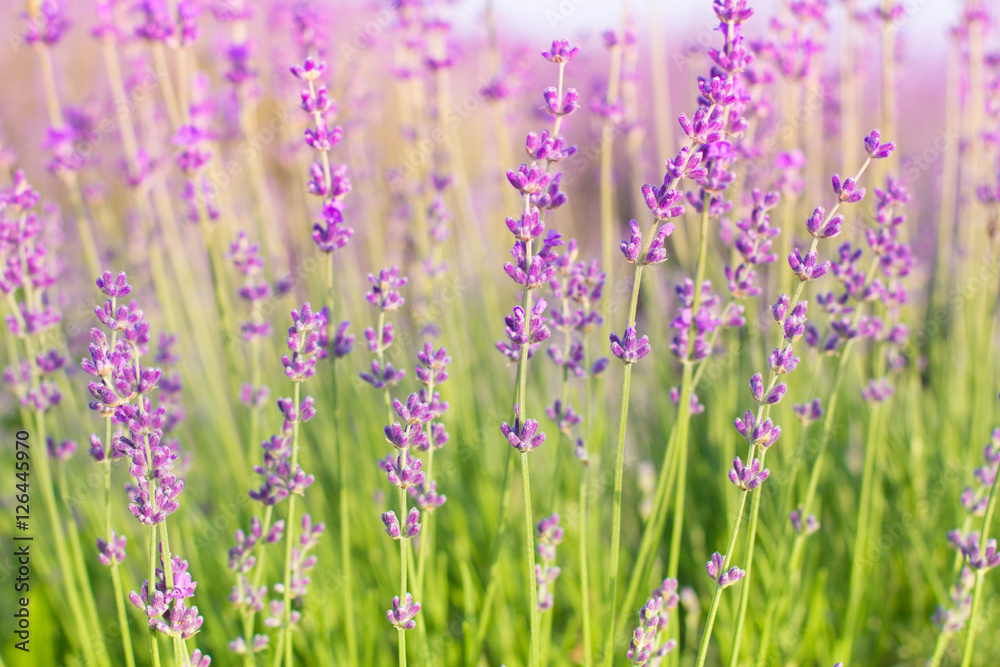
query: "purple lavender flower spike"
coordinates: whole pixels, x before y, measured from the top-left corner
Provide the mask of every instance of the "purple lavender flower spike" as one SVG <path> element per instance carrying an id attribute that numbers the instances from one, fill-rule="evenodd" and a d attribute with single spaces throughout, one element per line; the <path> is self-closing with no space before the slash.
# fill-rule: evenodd
<path id="1" fill-rule="evenodd" d="M 745 466 L 738 455 L 734 460 L 732 469 L 729 472 L 729 479 L 739 488 L 745 491 L 756 489 L 766 480 L 769 475 L 769 469 L 761 469 L 761 463 L 755 457 L 749 466 Z"/>
<path id="2" fill-rule="evenodd" d="M 723 569 L 725 565 L 725 558 L 718 552 L 714 552 L 706 567 L 708 574 L 716 583 L 721 588 L 726 588 L 739 582 L 746 575 L 745 571 L 734 566 L 726 570 Z"/>
<path id="3" fill-rule="evenodd" d="M 544 443 L 546 435 L 538 430 L 538 420 L 528 419 L 522 425 L 520 415 L 520 408 L 516 405 L 515 410 L 516 417 L 513 428 L 505 420 L 501 425 L 501 430 L 512 447 L 523 453 L 532 451 Z"/>
<path id="4" fill-rule="evenodd" d="M 367 300 L 373 305 L 384 311 L 397 310 L 405 301 L 398 290 L 407 284 L 407 278 L 400 275 L 400 270 L 397 265 L 390 268 L 383 268 L 378 275 L 369 274 L 368 279 L 372 287 L 366 295 Z"/>
<path id="5" fill-rule="evenodd" d="M 791 269 L 796 276 L 802 281 L 806 281 L 818 279 L 824 275 L 829 271 L 831 265 L 831 261 L 818 262 L 818 256 L 816 251 L 810 251 L 806 253 L 805 257 L 801 256 L 799 249 L 795 247 L 788 257 L 788 262 Z"/>
<path id="6" fill-rule="evenodd" d="M 389 622 L 395 627 L 400 630 L 411 630 L 416 627 L 416 623 L 415 618 L 420 609 L 420 604 L 413 601 L 411 594 L 407 593 L 402 604 L 398 596 L 393 596 L 392 609 L 387 611 L 386 615 Z"/>
<path id="7" fill-rule="evenodd" d="M 873 159 L 882 159 L 890 156 L 895 148 L 895 142 L 889 142 L 881 143 L 880 133 L 876 128 L 865 137 L 864 142 L 866 153 Z"/>
<path id="8" fill-rule="evenodd" d="M 660 615 L 663 604 L 662 600 L 657 597 L 648 601 L 639 612 L 640 621 L 632 636 L 626 656 L 632 665 L 641 666 L 646 665 L 653 656 L 653 643 L 660 621 Z"/>
<path id="9" fill-rule="evenodd" d="M 540 299 L 532 308 L 529 317 L 526 321 L 524 311 L 521 306 L 515 306 L 511 314 L 505 316 L 506 330 L 507 335 L 513 345 L 521 346 L 540 343 L 549 338 L 551 330 L 545 325 L 546 319 L 543 314 L 547 305 L 544 299 Z"/>
<path id="10" fill-rule="evenodd" d="M 424 512 L 432 512 L 443 505 L 447 500 L 446 496 L 442 495 L 437 492 L 436 482 L 432 482 L 422 484 L 417 487 L 411 487 L 408 491 L 409 495 L 414 498 L 416 505 Z"/>
<path id="11" fill-rule="evenodd" d="M 799 361 L 799 357 L 794 355 L 792 346 L 790 345 L 781 348 L 774 348 L 768 358 L 769 369 L 778 375 L 791 373 L 797 366 Z"/>
<path id="12" fill-rule="evenodd" d="M 642 187 L 642 193 L 646 204 L 656 220 L 663 221 L 682 216 L 685 210 L 683 205 L 679 205 L 683 193 L 679 190 L 669 188 L 675 181 L 669 172 L 664 177 L 663 184 L 657 188 L 651 185 L 647 184 Z M 663 227 L 667 230 L 664 235 L 670 235 L 675 227 L 672 223 L 664 223 Z"/>
<path id="13" fill-rule="evenodd" d="M 645 335 L 638 339 L 637 338 L 635 327 L 628 327 L 625 332 L 624 338 L 619 338 L 617 334 L 613 332 L 610 335 L 612 354 L 625 364 L 632 364 L 648 355 L 651 350 L 648 339 Z"/>

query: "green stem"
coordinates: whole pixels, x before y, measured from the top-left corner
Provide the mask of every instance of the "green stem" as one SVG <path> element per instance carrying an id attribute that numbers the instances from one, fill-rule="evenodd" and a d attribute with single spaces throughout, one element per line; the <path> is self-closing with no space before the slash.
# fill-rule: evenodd
<path id="1" fill-rule="evenodd" d="M 295 506 L 296 494 L 290 494 L 287 516 L 285 527 L 286 533 L 286 542 L 283 584 L 283 613 L 284 619 L 283 634 L 285 635 L 284 652 L 285 663 L 286 667 L 291 667 L 293 663 L 292 655 L 291 602 L 291 564 L 295 530 L 294 529 Z M 297 417 L 293 425 L 291 470 L 293 474 L 297 467 L 299 444 L 299 420 Z M 298 410 L 300 405 L 300 390 L 301 382 L 294 382 L 293 398 L 295 409 Z"/>
<path id="2" fill-rule="evenodd" d="M 124 600 L 124 596 L 118 562 L 113 561 L 111 567 L 111 572 L 117 612 L 120 629 L 121 628 L 123 649 L 126 661 L 127 667 L 135 667 L 135 661 L 128 620 Z"/>
<path id="3" fill-rule="evenodd" d="M 347 450 L 347 442 L 343 432 L 338 379 L 334 368 L 333 377 L 334 417 L 336 424 L 335 429 L 340 452 L 339 470 L 340 476 L 340 524 L 341 554 L 344 580 L 343 597 L 345 627 L 348 655 L 348 665 L 357 665 L 357 639 L 355 632 L 351 539 L 351 527 L 349 506 L 350 496 L 348 492 L 348 482 L 351 470 L 348 465 L 349 457 Z"/>
<path id="4" fill-rule="evenodd" d="M 154 591 L 156 590 L 155 566 L 156 560 L 156 525 L 149 525 L 147 531 L 148 573 L 147 604 L 151 605 Z M 150 646 L 151 660 L 154 667 L 160 667 L 160 660 L 156 635 L 156 631 L 150 625 L 148 632 Z"/>
<path id="5" fill-rule="evenodd" d="M 582 638 L 584 655 L 583 662 L 584 667 L 590 667 L 592 663 L 592 651 L 590 619 L 590 598 L 588 552 L 587 521 L 587 466 L 584 464 L 581 476 L 581 480 L 579 492 L 579 540 L 580 578 L 582 602 Z"/>
<path id="6" fill-rule="evenodd" d="M 530 608 L 530 621 L 531 637 L 530 664 L 540 667 L 538 620 L 537 607 L 537 591 L 535 579 L 534 530 L 532 515 L 530 480 L 528 461 L 528 451 L 523 451 L 520 455 L 524 509 L 525 552 L 526 558 L 528 582 L 528 593 Z"/>
<path id="7" fill-rule="evenodd" d="M 405 601 L 406 594 L 407 574 L 407 541 L 405 536 L 399 540 L 400 550 L 400 600 Z M 399 656 L 399 667 L 406 667 L 407 659 L 405 641 L 405 630 L 399 627 L 398 632 L 399 646 L 398 650 Z M 400 488 L 400 507 L 401 509 L 400 520 L 405 523 L 407 515 L 407 501 L 405 488 Z M 407 450 L 403 448 L 402 453 L 404 467 L 406 466 Z"/>
<path id="8" fill-rule="evenodd" d="M 621 522 L 621 511 L 623 484 L 624 450 L 630 393 L 632 363 L 625 363 L 623 372 L 622 399 L 620 409 L 616 453 L 610 561 L 608 573 L 609 577 L 610 599 L 608 629 L 605 644 L 604 664 L 608 667 L 613 663 L 615 652 L 615 612 L 617 604 Z M 625 324 L 625 336 L 628 329 L 634 326 L 645 258 L 659 226 L 659 219 L 654 219 L 634 269 L 629 307 Z"/>
<path id="9" fill-rule="evenodd" d="M 851 656 L 858 617 L 858 610 L 861 600 L 861 578 L 863 574 L 863 556 L 869 538 L 872 508 L 872 495 L 874 491 L 876 467 L 879 422 L 880 416 L 879 404 L 874 404 L 870 418 L 869 427 L 861 485 L 856 532 L 850 573 L 848 593 L 848 604 L 845 616 L 845 630 L 839 655 L 847 658 Z"/>
<path id="10" fill-rule="evenodd" d="M 251 606 L 243 612 L 243 637 L 248 648 L 252 647 L 252 643 L 256 610 Z M 265 567 L 267 551 L 262 544 L 257 544 L 260 548 L 260 554 L 254 566 L 255 572 L 252 588 L 255 592 L 259 588 Z M 273 505 L 269 505 L 266 509 L 262 523 L 262 529 L 261 534 L 265 536 L 269 534 L 273 512 Z M 255 667 L 256 661 L 252 650 L 248 650 L 244 657 L 245 667 Z M 241 581 L 237 578 L 236 585 L 240 585 Z M 276 651 L 276 656 L 280 655 L 280 651 Z"/>
<path id="11" fill-rule="evenodd" d="M 696 663 L 697 667 L 703 667 L 705 664 L 715 620 L 721 600 L 723 588 L 717 585 L 713 596 L 706 620 L 706 624 L 702 636 Z M 742 491 L 739 497 L 736 517 L 735 517 L 723 561 L 722 571 L 728 570 L 731 560 L 731 555 L 734 549 L 742 518 L 748 492 Z"/>
<path id="12" fill-rule="evenodd" d="M 983 591 L 984 569 L 977 569 L 968 624 L 968 631 L 964 648 L 961 667 L 970 667 L 972 659 L 975 639 L 978 628 L 977 623 L 977 616 L 982 603 Z M 994 478 L 980 533 L 980 545 L 985 545 L 994 513 L 1000 496 L 1000 474 L 996 474 Z"/>

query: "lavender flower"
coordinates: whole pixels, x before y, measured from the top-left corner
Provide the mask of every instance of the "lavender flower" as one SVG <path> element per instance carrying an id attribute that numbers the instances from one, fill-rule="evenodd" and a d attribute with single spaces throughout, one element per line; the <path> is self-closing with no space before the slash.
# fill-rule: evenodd
<path id="1" fill-rule="evenodd" d="M 551 588 L 560 573 L 560 568 L 554 564 L 556 556 L 556 548 L 562 541 L 564 534 L 564 530 L 559 524 L 559 515 L 555 513 L 549 517 L 543 518 L 536 527 L 537 549 L 540 561 L 535 567 L 535 577 L 538 588 L 537 605 L 540 611 L 551 609 L 553 604 L 553 596 Z"/>

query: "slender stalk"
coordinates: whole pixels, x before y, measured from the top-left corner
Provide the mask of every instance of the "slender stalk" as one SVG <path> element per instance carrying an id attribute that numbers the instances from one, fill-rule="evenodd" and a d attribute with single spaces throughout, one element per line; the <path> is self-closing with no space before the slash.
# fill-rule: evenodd
<path id="1" fill-rule="evenodd" d="M 56 553 L 59 569 L 65 579 L 65 586 L 71 612 L 75 621 L 78 635 L 77 639 L 81 645 L 88 665 L 111 664 L 105 652 L 100 662 L 90 639 L 92 633 L 86 621 L 80 599 L 75 575 L 71 565 L 54 490 L 52 475 L 46 447 L 47 437 L 46 419 L 43 411 L 35 408 L 34 415 L 36 432 L 40 435 L 38 440 L 41 444 L 41 455 L 34 458 L 37 464 L 43 501 L 56 544 Z M 24 343 L 31 370 L 31 383 L 33 388 L 37 389 L 40 376 L 34 342 L 31 335 L 24 335 Z M 21 331 L 26 331 L 26 326 L 12 291 L 7 295 L 11 311 Z M 25 303 L 30 307 L 35 307 L 35 295 L 30 280 L 24 280 Z M 22 269 L 27 276 L 25 252 L 22 245 L 21 254 Z M 22 214 L 20 223 L 22 230 L 26 218 Z"/>
<path id="2" fill-rule="evenodd" d="M 400 600 L 404 600 L 407 592 L 407 539 L 399 539 L 400 551 Z M 405 638 L 405 631 L 401 626 L 398 630 L 398 654 L 400 667 L 406 667 L 407 661 Z M 407 513 L 407 505 L 406 490 L 400 487 L 400 504 L 401 512 L 400 516 L 405 520 Z M 406 461 L 408 453 L 406 449 L 402 449 L 403 467 L 407 465 Z"/>
<path id="3" fill-rule="evenodd" d="M 122 641 L 127 667 L 135 667 L 135 661 L 128 620 L 126 613 L 119 569 L 119 563 L 113 558 L 111 562 L 112 580 L 115 592 L 116 604 L 119 626 L 122 636 Z M 111 414 L 105 418 L 105 438 L 104 443 L 105 451 L 104 458 L 105 480 L 104 496 L 105 506 L 105 538 L 109 545 L 113 545 L 113 532 L 111 526 L 112 508 L 111 504 L 112 458 L 112 437 Z M 116 347 L 118 331 L 113 329 L 109 349 L 113 351 Z M 118 297 L 112 297 L 112 311 L 114 312 Z M 109 380 L 104 378 L 105 383 Z"/>
<path id="4" fill-rule="evenodd" d="M 702 667 L 707 659 L 707 651 L 721 592 L 721 587 L 716 589 L 709 612 L 698 655 L 697 666 Z M 723 570 L 728 569 L 732 551 L 736 542 L 748 491 L 741 492 L 738 504 L 738 513 L 733 523 L 724 557 Z M 799 301 L 806 281 L 799 281 L 793 296 L 789 302 L 788 313 L 792 312 Z M 763 395 L 768 394 L 775 385 L 777 380 L 777 375 L 772 369 Z M 755 423 L 765 418 L 769 411 L 770 405 L 762 404 L 758 409 L 756 416 Z M 783 339 L 783 326 L 779 326 L 778 336 L 774 347 L 779 347 Z M 814 237 L 808 252 L 814 252 L 818 245 L 818 238 Z M 747 456 L 748 460 L 752 460 L 756 447 L 752 442 Z M 828 214 L 827 221 L 834 216 L 839 207 L 839 202 Z M 748 581 L 742 582 L 744 593 L 749 589 Z M 760 458 L 762 465 L 766 451 L 762 449 Z M 737 627 L 737 635 L 741 635 L 742 622 Z M 756 527 L 756 514 L 750 521 Z M 870 157 L 864 164 L 862 172 L 870 161 Z M 738 646 L 734 646 L 734 651 L 738 651 Z M 760 493 L 759 486 L 755 493 Z M 757 505 L 759 511 L 759 501 Z"/>
<path id="5" fill-rule="evenodd" d="M 135 660 L 127 614 L 124 602 L 125 596 L 123 590 L 119 568 L 117 562 L 113 562 L 111 569 L 112 580 L 119 623 L 121 629 L 123 649 L 127 667 L 135 667 Z"/>
<path id="6" fill-rule="evenodd" d="M 951 632 L 942 631 L 938 636 L 932 656 L 927 663 L 929 667 L 939 667 L 941 661 L 953 635 Z"/>
<path id="7" fill-rule="evenodd" d="M 538 667 L 539 651 L 538 621 L 534 564 L 534 533 L 531 517 L 530 477 L 526 452 L 522 452 L 520 459 L 521 466 L 525 523 L 525 548 L 528 573 L 529 623 L 530 630 L 529 651 L 529 664 Z M 518 367 L 516 413 L 519 411 L 523 420 L 527 422 L 526 397 L 527 371 L 529 343 L 521 346 L 520 362 Z M 526 337 L 530 342 L 530 316 L 532 305 L 532 292 L 526 285 L 523 291 L 522 304 L 525 320 Z M 532 242 L 528 240 L 525 244 L 525 266 L 530 266 L 532 255 Z M 525 195 L 525 211 L 529 206 L 529 198 Z M 562 65 L 560 65 L 560 88 L 562 77 Z"/>
<path id="8" fill-rule="evenodd" d="M 153 39 L 150 44 L 155 66 L 159 76 L 165 104 L 171 125 L 175 130 L 181 125 L 182 117 L 175 92 L 162 42 Z"/>
<path id="9" fill-rule="evenodd" d="M 583 466 L 579 494 L 579 544 L 580 578 L 582 602 L 582 625 L 583 661 L 584 667 L 591 667 L 593 658 L 592 651 L 590 605 L 589 569 L 588 556 L 587 519 L 587 466 Z"/>
<path id="10" fill-rule="evenodd" d="M 870 419 L 864 465 L 861 483 L 861 495 L 859 500 L 857 524 L 848 590 L 848 604 L 845 615 L 845 630 L 838 655 L 849 658 L 852 652 L 858 617 L 858 608 L 861 602 L 861 578 L 863 574 L 863 554 L 869 537 L 872 508 L 872 496 L 876 479 L 875 475 L 880 414 L 879 403 L 873 407 Z"/>
<path id="11" fill-rule="evenodd" d="M 348 443 L 343 431 L 339 387 L 339 383 L 335 367 L 332 373 L 335 431 L 340 454 L 339 459 L 339 489 L 341 554 L 344 581 L 343 594 L 344 623 L 348 654 L 348 664 L 357 665 L 357 640 L 355 628 L 353 572 L 352 568 L 350 494 L 348 492 L 348 481 L 351 477 L 351 470 L 348 464 L 350 458 L 347 451 Z"/>
<path id="12" fill-rule="evenodd" d="M 826 454 L 838 402 L 838 395 L 853 344 L 856 339 L 847 339 L 839 358 L 832 383 L 818 445 L 818 451 L 811 470 L 802 512 L 803 517 L 807 516 L 812 509 L 825 462 Z M 803 532 L 797 535 L 786 567 L 780 564 L 776 571 L 799 572 L 807 534 Z M 769 610 L 765 615 L 765 623 L 761 638 L 756 665 L 761 667 L 770 648 L 772 616 L 779 617 L 783 615 L 783 607 L 772 614 Z M 779 595 L 768 595 L 768 610 L 772 609 L 774 605 L 783 604 L 787 596 Z M 878 258 L 874 258 L 867 273 L 868 279 L 865 285 L 866 289 L 875 277 L 875 264 Z M 864 312 L 864 308 L 857 308 L 851 327 L 856 329 Z M 786 523 L 785 536 L 782 541 L 786 541 L 792 526 Z M 745 615 L 737 621 L 742 624 Z M 735 644 L 734 651 L 738 650 L 739 646 Z M 794 476 L 791 485 L 795 483 Z M 786 551 L 780 550 L 782 554 Z"/>
<path id="13" fill-rule="evenodd" d="M 631 381 L 631 363 L 625 363 L 623 373 L 622 398 L 620 410 L 616 454 L 610 561 L 608 574 L 610 579 L 610 598 L 608 630 L 605 645 L 605 666 L 610 667 L 613 661 L 615 652 L 615 611 L 617 607 L 622 495 L 623 485 L 624 451 Z M 634 327 L 645 257 L 654 239 L 659 225 L 659 219 L 654 219 L 645 241 L 643 249 L 635 265 L 629 307 L 625 324 L 625 330 Z"/>
<path id="14" fill-rule="evenodd" d="M 535 579 L 534 535 L 534 524 L 532 518 L 530 476 L 527 455 L 526 451 L 520 454 L 524 511 L 524 522 L 525 548 L 528 582 L 529 603 L 531 608 L 530 617 L 531 640 L 530 655 L 530 664 L 540 667 L 539 638 L 537 604 L 537 589 Z"/>
<path id="15" fill-rule="evenodd" d="M 600 156 L 600 205 L 602 265 L 607 274 L 608 285 L 614 285 L 614 278 L 612 257 L 614 251 L 613 226 L 614 192 L 612 178 L 612 167 L 614 138 L 617 132 L 610 115 L 604 119 L 601 133 Z M 618 102 L 621 76 L 622 45 L 611 46 L 610 53 L 611 57 L 605 102 L 610 106 Z M 625 16 L 623 9 L 623 28 Z"/>
<path id="16" fill-rule="evenodd" d="M 717 585 L 713 596 L 706 620 L 706 624 L 702 636 L 696 663 L 697 667 L 703 667 L 707 659 L 708 650 L 716 616 L 721 599 L 723 588 Z M 733 551 L 742 519 L 748 492 L 743 490 L 739 497 L 736 514 L 724 557 L 722 571 L 728 570 L 731 562 L 731 555 Z M 760 459 L 764 457 L 763 451 Z"/>
<path id="17" fill-rule="evenodd" d="M 467 657 L 471 666 L 475 664 L 475 659 L 481 652 L 488 628 L 494 600 L 501 580 L 496 575 L 496 569 L 498 565 L 501 546 L 506 537 L 507 515 L 509 511 L 510 497 L 508 490 L 513 473 L 515 459 L 512 449 L 508 449 L 500 491 L 500 506 L 496 531 L 494 535 L 491 550 L 490 563 L 487 574 L 487 586 L 482 607 L 481 617 L 478 622 L 472 654 Z"/>
<path id="18" fill-rule="evenodd" d="M 243 637 L 247 646 L 251 648 L 253 635 L 256 611 L 251 605 L 243 612 Z M 268 551 L 260 545 L 260 554 L 254 566 L 255 572 L 252 588 L 255 592 L 260 586 L 262 577 L 265 569 L 266 558 Z M 273 505 L 267 505 L 262 523 L 262 535 L 267 535 L 270 529 L 273 512 Z M 252 651 L 248 651 L 244 656 L 244 667 L 256 667 L 256 660 Z M 281 651 L 277 650 L 276 655 L 281 655 Z M 237 578 L 236 585 L 241 583 Z"/>
<path id="19" fill-rule="evenodd" d="M 968 631 L 964 647 L 961 667 L 970 667 L 972 659 L 975 640 L 978 628 L 977 617 L 982 602 L 983 592 L 983 585 L 985 569 L 977 569 L 968 624 Z M 994 478 L 980 533 L 981 544 L 985 545 L 992 520 L 1000 495 L 1000 474 L 996 474 Z"/>
<path id="20" fill-rule="evenodd" d="M 155 583 L 156 543 L 156 525 L 149 525 L 147 532 L 148 578 L 147 597 L 147 604 L 152 605 L 153 594 L 156 589 Z M 147 629 L 149 637 L 151 660 L 154 667 L 160 667 L 161 664 L 159 654 L 156 632 L 150 625 Z"/>
<path id="21" fill-rule="evenodd" d="M 286 541 L 283 583 L 283 626 L 282 633 L 285 637 L 284 650 L 284 663 L 287 667 L 291 667 L 293 663 L 291 616 L 291 564 L 295 530 L 294 529 L 295 507 L 296 494 L 290 494 L 285 528 L 286 532 Z M 291 471 L 295 471 L 297 466 L 299 447 L 299 418 L 293 423 Z M 301 382 L 295 382 L 293 393 L 294 408 L 298 411 L 300 404 L 300 392 Z"/>

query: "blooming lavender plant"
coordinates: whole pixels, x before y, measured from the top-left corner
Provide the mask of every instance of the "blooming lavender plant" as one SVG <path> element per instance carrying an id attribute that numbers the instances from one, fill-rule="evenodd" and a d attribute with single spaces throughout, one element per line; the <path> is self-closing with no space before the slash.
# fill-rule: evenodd
<path id="1" fill-rule="evenodd" d="M 399 488 L 400 508 L 400 517 L 391 510 L 383 513 L 382 518 L 386 532 L 392 539 L 400 541 L 400 595 L 393 597 L 392 608 L 387 613 L 387 620 L 398 629 L 399 665 L 405 666 L 407 659 L 405 639 L 405 631 L 416 627 L 415 617 L 420 608 L 419 602 L 413 602 L 412 596 L 407 590 L 407 540 L 417 536 L 421 531 L 420 511 L 417 507 L 407 508 L 407 495 L 411 489 L 418 489 L 417 494 L 426 496 L 426 489 L 430 489 L 420 459 L 409 455 L 410 449 L 431 449 L 428 437 L 423 428 L 433 418 L 431 410 L 417 394 L 410 394 L 405 405 L 397 399 L 393 403 L 393 407 L 400 420 L 384 427 L 385 439 L 400 453 L 394 458 L 391 453 L 377 464 L 385 472 L 389 483 Z M 400 526 L 400 518 L 404 520 L 406 525 Z"/>
<path id="2" fill-rule="evenodd" d="M 228 258 L 243 277 L 243 283 L 237 293 L 249 306 L 248 318 L 240 324 L 241 338 L 249 345 L 249 359 L 250 371 L 248 381 L 242 384 L 240 391 L 240 399 L 250 411 L 250 428 L 249 432 L 250 458 L 259 436 L 260 411 L 269 394 L 269 388 L 261 383 L 260 352 L 260 344 L 272 334 L 270 322 L 262 316 L 262 303 L 272 295 L 271 285 L 261 277 L 264 261 L 260 253 L 260 246 L 251 242 L 246 233 L 241 230 L 235 240 L 231 243 Z"/>
<path id="3" fill-rule="evenodd" d="M 557 257 L 556 248 L 564 244 L 559 234 L 551 229 L 546 233 L 546 215 L 568 201 L 566 195 L 560 190 L 561 174 L 550 174 L 551 166 L 576 154 L 576 146 L 568 146 L 560 134 L 563 119 L 578 108 L 578 94 L 574 88 L 563 91 L 564 67 L 578 55 L 579 48 L 570 46 L 567 40 L 555 40 L 542 57 L 558 66 L 558 86 L 544 89 L 545 109 L 554 120 L 552 131 L 532 132 L 525 139 L 525 150 L 532 164 L 522 164 L 515 170 L 507 170 L 507 180 L 523 201 L 523 211 L 518 219 L 508 217 L 505 224 L 516 240 L 510 252 L 513 261 L 504 265 L 505 272 L 521 288 L 522 300 L 505 319 L 508 342 L 498 342 L 497 347 L 505 356 L 518 362 L 514 423 L 503 422 L 501 429 L 509 444 L 520 453 L 525 520 L 524 531 L 528 586 L 530 638 L 529 664 L 537 665 L 540 661 L 539 636 L 535 578 L 534 526 L 532 521 L 530 481 L 527 454 L 545 441 L 545 434 L 538 431 L 538 421 L 528 417 L 526 401 L 527 366 L 533 347 L 547 340 L 551 333 L 546 324 L 545 310 L 548 304 L 543 298 L 533 301 L 534 292 L 555 278 Z"/>
<path id="4" fill-rule="evenodd" d="M 147 353 L 150 340 L 150 325 L 135 300 L 126 305 L 117 302 L 133 291 L 126 274 L 107 271 L 97 279 L 97 286 L 107 298 L 95 311 L 97 318 L 111 335 L 111 341 L 101 329 L 91 329 L 90 357 L 81 361 L 82 370 L 101 382 L 90 382 L 87 386 L 94 399 L 89 407 L 106 418 L 106 444 L 91 434 L 91 453 L 97 460 L 106 462 L 106 492 L 110 486 L 110 461 L 124 457 L 130 460 L 129 512 L 148 529 L 149 575 L 139 591 L 128 594 L 131 603 L 145 613 L 150 630 L 150 649 L 154 665 L 159 663 L 158 649 L 153 631 L 172 637 L 175 660 L 189 660 L 186 641 L 199 631 L 203 620 L 196 607 L 185 602 L 193 596 L 196 584 L 187 573 L 187 562 L 171 554 L 167 518 L 179 508 L 179 497 L 185 481 L 174 471 L 174 464 L 179 456 L 179 444 L 164 439 L 164 428 L 177 422 L 167 422 L 167 405 L 154 406 L 150 396 L 157 388 L 163 373 L 159 367 L 142 365 L 141 358 Z M 100 558 L 111 564 L 114 580 L 124 545 L 110 527 L 110 499 L 106 499 L 108 540 L 99 541 Z M 111 419 L 123 428 L 111 436 Z M 170 356 L 161 352 L 160 357 L 169 360 Z"/>
<path id="5" fill-rule="evenodd" d="M 639 667 L 647 665 L 654 666 L 659 665 L 663 658 L 675 650 L 677 646 L 677 641 L 672 638 L 662 642 L 662 635 L 668 627 L 670 612 L 676 608 L 680 600 L 677 590 L 678 584 L 677 580 L 668 578 L 653 592 L 651 597 L 639 612 L 640 622 L 633 634 L 626 656 L 632 665 Z"/>
<path id="6" fill-rule="evenodd" d="M 985 445 L 983 452 L 984 463 L 973 472 L 977 487 L 967 486 L 962 493 L 960 500 L 967 513 L 963 527 L 950 531 L 947 536 L 948 543 L 956 552 L 956 580 L 950 592 L 952 608 L 938 606 L 932 619 L 939 630 L 933 654 L 927 663 L 933 667 L 939 665 L 952 638 L 969 623 L 969 627 L 963 652 L 963 665 L 970 665 L 974 654 L 976 616 L 982 603 L 984 573 L 1000 565 L 1000 555 L 997 551 L 997 539 L 987 537 L 996 508 L 1000 475 L 1000 428 L 993 429 L 990 442 Z M 974 521 L 982 517 L 981 530 L 973 530 Z"/>
<path id="7" fill-rule="evenodd" d="M 771 407 L 782 401 L 787 389 L 787 383 L 778 379 L 794 371 L 800 359 L 794 355 L 793 347 L 806 333 L 808 302 L 800 299 L 806 283 L 818 279 L 830 270 L 831 262 L 818 260 L 817 248 L 820 240 L 831 238 L 840 233 L 842 217 L 837 214 L 842 204 L 859 202 L 866 190 L 857 186 L 858 181 L 873 159 L 881 159 L 891 154 L 894 148 L 892 143 L 880 144 L 878 131 L 873 131 L 864 140 L 869 155 L 855 176 L 842 181 L 836 174 L 832 179 L 837 202 L 828 214 L 819 206 L 807 220 L 806 227 L 812 237 L 810 248 L 803 254 L 796 247 L 788 256 L 789 267 L 799 280 L 793 295 L 782 294 L 770 308 L 778 329 L 777 343 L 768 358 L 769 372 L 765 383 L 762 373 L 753 375 L 750 382 L 751 397 L 759 404 L 755 413 L 749 410 L 735 422 L 736 429 L 749 445 L 748 460 L 759 454 L 759 467 L 763 467 L 767 451 L 780 438 L 781 428 L 770 420 Z M 750 579 L 761 496 L 760 480 L 755 487 L 737 484 L 742 489 L 735 519 L 727 545 L 727 554 L 731 555 L 737 538 L 747 495 L 752 495 L 747 537 L 746 578 Z M 749 602 L 750 586 L 744 581 L 735 633 L 735 643 L 730 664 L 735 664 L 738 659 L 743 624 Z M 704 664 L 715 615 L 724 586 L 720 583 L 713 597 L 699 653 L 699 665 Z M 730 556 L 725 556 L 717 569 L 721 572 L 729 567 Z M 800 537 L 809 534 L 803 530 L 798 530 Z M 806 510 L 798 510 L 799 521 Z M 811 497 L 805 504 L 806 509 L 811 505 Z"/>
<path id="8" fill-rule="evenodd" d="M 31 481 L 37 482 L 55 543 L 57 562 L 65 577 L 64 583 L 70 611 L 75 614 L 97 613 L 89 581 L 79 576 L 83 571 L 82 552 L 75 524 L 64 526 L 50 459 L 57 462 L 62 446 L 48 447 L 52 418 L 50 414 L 63 400 L 56 380 L 65 365 L 60 327 L 62 319 L 54 289 L 61 269 L 54 251 L 61 235 L 61 216 L 48 205 L 43 205 L 41 216 L 36 209 L 41 199 L 40 193 L 29 184 L 22 170 L 13 172 L 11 186 L 0 191 L 0 292 L 6 297 L 7 313 L 3 320 L 7 331 L 9 365 L 2 375 L 20 404 L 23 416 L 43 444 L 39 453 L 28 462 L 18 453 L 17 480 L 18 503 L 27 504 Z M 89 660 L 107 659 L 106 648 L 89 642 L 93 621 L 81 615 L 76 618 L 73 639 Z M 62 480 L 58 487 L 60 498 L 65 505 L 65 469 L 60 465 L 57 471 Z M 77 568 L 71 569 L 71 551 L 75 555 Z"/>
<path id="9" fill-rule="evenodd" d="M 264 546 L 286 540 L 283 579 L 272 587 L 282 598 L 268 601 L 270 617 L 264 621 L 267 627 L 280 628 L 276 662 L 292 665 L 291 630 L 302 614 L 292 608 L 293 601 L 303 599 L 309 581 L 304 571 L 312 568 L 317 560 L 307 553 L 314 547 L 324 529 L 323 523 L 313 524 L 309 514 L 303 515 L 297 545 L 295 531 L 295 501 L 315 480 L 314 475 L 307 474 L 298 463 L 300 425 L 312 419 L 317 414 L 312 396 L 301 397 L 301 384 L 315 375 L 318 362 L 329 354 L 321 342 L 327 321 L 325 310 L 316 312 L 307 301 L 301 308 L 292 311 L 292 325 L 288 330 L 287 343 L 290 354 L 283 355 L 281 361 L 286 376 L 293 384 L 293 397 L 279 398 L 276 403 L 283 419 L 280 431 L 262 443 L 263 461 L 253 469 L 262 479 L 261 487 L 250 490 L 249 497 L 264 506 L 264 518 L 252 517 L 249 533 L 237 529 L 235 536 L 235 545 L 229 552 L 229 567 L 235 574 L 235 584 L 229 599 L 242 615 L 242 634 L 229 643 L 230 650 L 243 655 L 246 665 L 254 664 L 254 655 L 268 648 L 269 638 L 264 634 L 254 634 L 255 615 L 264 609 L 268 587 L 262 583 L 266 553 Z M 272 522 L 274 506 L 287 499 L 288 507 L 286 518 Z"/>

